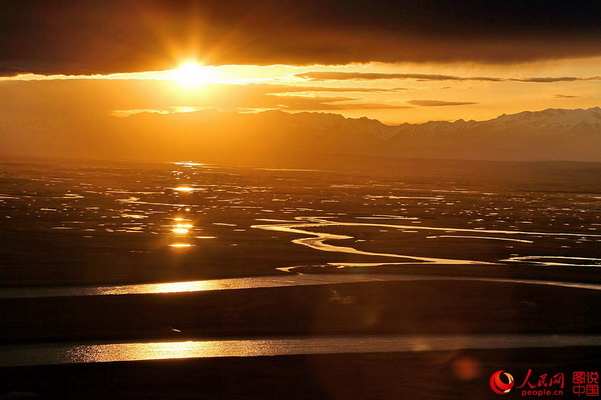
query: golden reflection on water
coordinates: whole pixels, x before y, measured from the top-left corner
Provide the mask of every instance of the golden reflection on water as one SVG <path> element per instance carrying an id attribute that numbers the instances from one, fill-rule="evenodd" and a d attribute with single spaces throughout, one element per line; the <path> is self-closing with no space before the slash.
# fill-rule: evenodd
<path id="1" fill-rule="evenodd" d="M 128 360 L 146 360 L 177 359 L 195 357 L 211 356 L 220 351 L 214 347 L 220 347 L 218 343 L 212 342 L 200 342 L 186 341 L 184 342 L 133 343 L 123 343 L 96 345 L 87 345 L 77 346 L 69 351 L 66 356 L 70 362 L 77 363 L 102 362 L 109 362 L 117 360 L 127 361 Z"/>
<path id="2" fill-rule="evenodd" d="M 181 237 L 182 236 L 186 236 L 190 234 L 190 230 L 194 228 L 194 225 L 190 222 L 178 222 L 172 226 L 171 231 L 174 235 Z M 188 248 L 193 246 L 190 242 L 178 240 L 178 241 L 169 245 L 170 247 L 175 248 L 183 249 L 184 248 Z M 175 218 L 176 220 L 181 221 L 189 221 L 182 218 Z"/>
<path id="3" fill-rule="evenodd" d="M 195 245 L 188 243 L 172 243 L 174 244 L 170 244 L 169 247 L 181 249 L 179 248 L 187 248 L 192 247 Z"/>
<path id="4" fill-rule="evenodd" d="M 180 193 L 190 193 L 195 191 L 199 189 L 187 186 L 180 186 L 173 189 L 173 190 Z"/>
<path id="5" fill-rule="evenodd" d="M 173 162 L 173 164 L 180 166 L 191 167 L 200 166 L 204 166 L 206 165 L 202 163 L 188 162 Z"/>
<path id="6" fill-rule="evenodd" d="M 498 278 L 488 278 L 418 275 L 396 275 L 374 274 L 355 275 L 347 274 L 306 274 L 304 275 L 293 275 L 233 278 L 198 281 L 126 285 L 85 287 L 62 287 L 0 288 L 0 299 L 24 298 L 96 296 L 116 295 L 172 293 L 178 290 L 195 291 L 234 290 L 280 287 L 328 285 L 335 284 L 361 282 L 381 282 L 404 281 L 416 282 L 421 281 L 452 281 L 514 283 L 528 285 L 575 288 L 587 290 L 601 291 L 601 284 L 590 284 L 556 281 L 526 280 Z M 417 342 L 412 350 L 427 350 L 427 344 Z"/>
<path id="7" fill-rule="evenodd" d="M 415 352 L 420 346 L 429 352 L 451 351 L 458 352 L 468 349 L 494 349 L 541 348 L 584 346 L 588 347 L 601 345 L 601 335 L 512 334 L 480 335 L 445 334 L 437 335 L 352 336 L 267 338 L 202 341 L 127 343 L 55 343 L 49 344 L 4 346 L 0 367 L 124 361 L 154 360 L 215 357 L 245 357 L 312 354 Z M 455 378 L 459 380 L 469 380 L 477 378 L 481 372 L 481 366 L 478 360 L 459 355 L 453 366 Z"/>
<path id="8" fill-rule="evenodd" d="M 190 292 L 201 291 L 209 289 L 213 286 L 210 281 L 190 281 L 186 282 L 178 282 L 159 284 L 152 286 L 152 293 L 171 293 Z"/>

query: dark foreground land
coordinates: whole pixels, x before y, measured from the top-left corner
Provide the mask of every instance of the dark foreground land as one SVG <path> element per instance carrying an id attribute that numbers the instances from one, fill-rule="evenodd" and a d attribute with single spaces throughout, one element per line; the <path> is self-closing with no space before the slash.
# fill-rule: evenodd
<path id="1" fill-rule="evenodd" d="M 531 369 L 530 383 L 538 388 L 539 376 L 565 374 L 564 394 L 545 398 L 571 398 L 573 372 L 601 370 L 601 245 L 601 168 L 598 164 L 556 163 L 513 164 L 408 162 L 394 167 L 381 165 L 370 173 L 180 165 L 37 164 L 4 162 L 0 183 L 0 379 L 0 399 L 477 399 L 500 398 L 488 387 L 491 374 L 501 369 L 514 375 L 516 387 L 504 398 L 522 398 L 519 387 Z M 410 351 L 336 351 L 311 354 L 252 356 L 237 354 L 185 359 L 185 342 L 309 338 L 379 338 L 408 336 L 423 338 L 423 344 Z M 93 352 L 98 344 L 183 342 L 183 359 L 132 361 L 109 351 L 106 360 Z M 248 280 L 248 287 L 206 291 L 134 294 L 126 285 L 213 280 L 218 279 Z M 15 348 L 41 349 L 64 346 L 67 356 L 51 364 L 35 354 L 15 356 Z M 442 350 L 428 347 L 429 339 L 437 335 L 461 336 L 464 345 Z M 498 335 L 515 344 L 498 349 L 469 343 L 484 335 Z M 121 294 L 80 295 L 76 291 L 120 287 Z M 325 279 L 322 283 L 297 287 L 298 273 Z M 280 287 L 252 286 L 259 277 L 282 278 Z M 403 276 L 406 281 L 362 279 L 376 275 Z M 76 290 L 65 296 L 42 294 L 57 289 Z M 420 256 L 461 262 L 425 263 Z M 329 280 L 341 275 L 356 281 L 334 284 Z M 319 243 L 297 240 L 339 235 Z M 541 337 L 541 344 L 523 346 L 529 337 Z M 186 193 L 174 190 L 183 185 L 194 190 Z M 577 341 L 586 335 L 589 345 Z M 191 247 L 172 248 L 180 242 Z M 292 230 L 277 230 L 278 223 Z"/>
<path id="2" fill-rule="evenodd" d="M 6 367 L 0 369 L 0 391 L 5 399 L 329 399 L 498 399 L 489 387 L 488 378 L 497 370 L 509 371 L 520 385 L 531 368 L 531 383 L 536 386 L 539 375 L 565 373 L 566 393 L 572 389 L 571 376 L 574 371 L 597 371 L 601 365 L 601 353 L 597 334 L 595 346 L 550 347 L 529 348 L 471 349 L 470 336 L 491 335 L 514 337 L 541 336 L 543 341 L 556 335 L 573 338 L 600 333 L 599 295 L 597 290 L 498 283 L 434 282 L 393 282 L 328 285 L 311 287 L 256 289 L 182 294 L 103 296 L 94 297 L 3 300 L 1 333 L 6 347 L 27 343 L 45 346 L 47 342 L 81 344 L 137 342 L 256 339 L 312 337 L 363 337 L 397 335 L 419 335 L 425 346 L 414 351 L 347 354 L 320 354 L 210 358 Z M 429 336 L 442 334 L 463 336 L 464 348 L 435 351 L 428 350 Z M 517 399 L 520 392 L 516 388 L 510 396 Z"/>

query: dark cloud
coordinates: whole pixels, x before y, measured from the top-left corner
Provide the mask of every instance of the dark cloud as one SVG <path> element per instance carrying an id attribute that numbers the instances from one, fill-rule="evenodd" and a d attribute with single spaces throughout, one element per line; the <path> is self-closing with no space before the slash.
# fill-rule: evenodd
<path id="1" fill-rule="evenodd" d="M 572 98 L 576 98 L 580 96 L 571 95 L 555 94 L 554 97 L 556 98 L 563 99 Z"/>
<path id="2" fill-rule="evenodd" d="M 393 88 L 361 87 L 337 87 L 315 86 L 302 86 L 273 84 L 262 84 L 252 83 L 244 85 L 248 91 L 253 91 L 266 94 L 289 93 L 305 93 L 328 92 L 335 93 L 339 92 L 350 93 L 393 93 L 406 91 L 410 89 L 401 87 Z"/>
<path id="3" fill-rule="evenodd" d="M 584 80 L 589 80 L 591 79 L 587 78 L 565 77 L 536 77 L 532 78 L 516 79 L 511 79 L 509 80 L 523 82 L 544 83 L 565 82 Z"/>
<path id="4" fill-rule="evenodd" d="M 381 73 L 366 73 L 344 72 L 308 72 L 294 75 L 297 77 L 315 81 L 344 80 L 366 81 L 371 80 L 404 79 L 413 79 L 421 81 L 478 81 L 501 82 L 506 81 L 521 82 L 544 83 L 580 81 L 601 80 L 599 76 L 579 78 L 581 77 L 539 77 L 517 78 L 476 77 L 464 77 L 448 75 L 422 74 Z"/>
<path id="5" fill-rule="evenodd" d="M 586 81 L 601 80 L 601 76 L 595 76 L 591 77 L 534 77 L 530 78 L 512 79 L 509 80 L 516 81 L 524 82 L 543 83 L 566 82 L 577 81 Z"/>
<path id="6" fill-rule="evenodd" d="M 448 106 L 471 105 L 479 103 L 474 102 L 454 102 L 434 100 L 411 100 L 406 102 L 414 106 L 423 107 L 429 107 Z"/>
<path id="7" fill-rule="evenodd" d="M 598 21 L 601 10 L 601 1 L 563 1 L 543 2 L 532 0 L 492 0 L 482 1 L 460 0 L 348 0 L 343 2 L 331 0 L 280 1 L 272 0 L 85 0 L 60 0 L 48 1 L 20 0 L 0 2 L 0 73 L 7 75 L 23 72 L 76 74 L 129 72 L 171 68 L 184 57 L 196 55 L 213 64 L 247 63 L 252 64 L 282 63 L 304 65 L 316 63 L 333 64 L 375 61 L 389 62 L 406 61 L 469 61 L 491 63 L 507 63 L 546 59 L 601 55 L 601 25 Z"/>
<path id="8" fill-rule="evenodd" d="M 400 92 L 410 90 L 407 88 L 392 88 L 388 89 L 384 88 L 368 88 L 346 87 L 321 87 L 291 86 L 269 85 L 259 85 L 264 89 L 272 93 L 293 92 L 332 92 L 361 93 L 389 93 Z M 250 86 L 260 86 L 258 85 L 247 85 Z"/>
<path id="9" fill-rule="evenodd" d="M 297 77 L 307 79 L 314 81 L 343 80 L 355 80 L 359 81 L 374 80 L 399 79 L 413 79 L 423 81 L 446 81 L 450 80 L 457 81 L 501 81 L 504 79 L 491 77 L 463 77 L 447 75 L 425 74 L 412 74 L 390 73 L 367 73 L 345 72 L 308 72 L 294 75 Z"/>
<path id="10" fill-rule="evenodd" d="M 344 110 L 386 109 L 399 109 L 410 108 L 405 105 L 398 105 L 379 103 L 371 103 L 359 102 L 360 99 L 347 97 L 316 97 L 294 96 L 273 96 L 279 98 L 269 107 L 283 110 L 296 111 L 321 111 Z"/>

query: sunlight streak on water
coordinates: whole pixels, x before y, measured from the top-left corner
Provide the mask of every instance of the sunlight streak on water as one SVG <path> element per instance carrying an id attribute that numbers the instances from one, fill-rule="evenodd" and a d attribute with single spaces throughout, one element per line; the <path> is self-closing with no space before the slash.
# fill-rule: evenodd
<path id="1" fill-rule="evenodd" d="M 201 167 L 205 166 L 205 164 L 192 162 L 173 162 L 172 164 L 180 166 L 189 167 Z"/>
<path id="2" fill-rule="evenodd" d="M 174 243 L 169 245 L 169 247 L 175 248 L 178 249 L 189 248 L 195 245 L 188 243 Z"/>
<path id="3" fill-rule="evenodd" d="M 12 288 L 0 289 L 0 298 L 27 298 L 118 295 L 145 294 L 158 294 L 182 292 L 191 292 L 253 289 L 262 288 L 328 285 L 364 282 L 401 282 L 434 281 L 481 282 L 520 284 L 591 290 L 601 291 L 601 284 L 558 281 L 497 278 L 443 276 L 419 275 L 366 274 L 362 275 L 346 274 L 291 274 L 286 276 L 271 276 L 191 281 L 145 284 L 83 287 L 46 287 Z M 350 264 L 336 264 L 340 266 L 354 266 Z"/>
<path id="4" fill-rule="evenodd" d="M 180 186 L 172 189 L 175 191 L 181 193 L 190 193 L 197 190 L 197 189 L 187 186 Z"/>
<path id="5" fill-rule="evenodd" d="M 601 346 L 601 335 L 546 335 L 500 334 L 498 335 L 412 335 L 351 337 L 347 336 L 226 340 L 137 343 L 75 343 L 12 345 L 0 347 L 0 367 L 69 364 L 104 362 L 202 358 L 277 356 L 308 354 L 347 354 L 440 351 L 475 349 L 547 348 L 573 346 Z"/>

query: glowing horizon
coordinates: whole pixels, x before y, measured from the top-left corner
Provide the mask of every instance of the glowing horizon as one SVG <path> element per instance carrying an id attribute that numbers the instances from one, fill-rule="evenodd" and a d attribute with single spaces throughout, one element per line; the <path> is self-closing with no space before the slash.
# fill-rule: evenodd
<path id="1" fill-rule="evenodd" d="M 29 82 L 37 87 L 36 81 L 54 81 L 54 86 L 69 81 L 82 81 L 76 85 L 97 82 L 137 82 L 138 87 L 161 85 L 156 100 L 162 103 L 161 107 L 152 106 L 122 107 L 115 105 L 109 114 L 116 117 L 125 117 L 140 113 L 172 114 L 211 109 L 250 113 L 268 110 L 279 110 L 291 113 L 306 112 L 322 112 L 339 114 L 349 118 L 369 117 L 391 125 L 403 123 L 421 123 L 434 120 L 454 121 L 459 119 L 488 120 L 503 114 L 509 114 L 525 111 L 538 111 L 549 108 L 591 108 L 601 104 L 601 81 L 596 68 L 601 61 L 601 57 L 593 57 L 517 64 L 509 66 L 457 63 L 377 63 L 334 65 L 224 65 L 212 66 L 196 61 L 183 61 L 176 69 L 102 75 L 43 75 L 27 74 L 0 78 L 0 82 Z M 95 92 L 85 89 L 87 97 L 95 97 Z"/>

